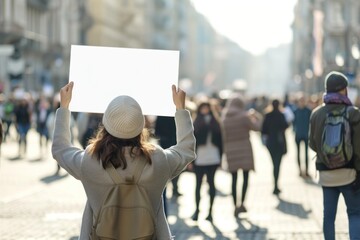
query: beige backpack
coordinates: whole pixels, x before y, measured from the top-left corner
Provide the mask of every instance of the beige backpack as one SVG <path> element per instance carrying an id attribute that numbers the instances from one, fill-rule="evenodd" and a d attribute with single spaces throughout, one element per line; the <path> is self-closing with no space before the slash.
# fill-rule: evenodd
<path id="1" fill-rule="evenodd" d="M 146 164 L 145 159 L 136 159 L 137 163 L 134 171 L 134 175 L 125 177 L 118 174 L 118 173 L 112 164 L 106 170 L 115 184 L 109 191 L 106 196 L 94 223 L 91 235 L 91 240 L 131 240 L 135 239 L 140 240 L 149 240 L 154 239 L 155 233 L 155 222 L 154 213 L 147 192 L 142 186 L 138 185 L 139 178 Z"/>

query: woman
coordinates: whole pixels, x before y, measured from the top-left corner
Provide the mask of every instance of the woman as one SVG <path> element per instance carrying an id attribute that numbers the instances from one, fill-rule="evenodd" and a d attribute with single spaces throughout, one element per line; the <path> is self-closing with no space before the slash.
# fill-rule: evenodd
<path id="1" fill-rule="evenodd" d="M 19 149 L 19 157 L 20 157 L 24 154 L 26 154 L 27 148 L 27 134 L 31 127 L 31 114 L 30 105 L 28 101 L 25 97 L 23 97 L 15 108 L 15 120 L 17 130 L 19 134 L 19 139 L 18 143 Z"/>
<path id="2" fill-rule="evenodd" d="M 103 126 L 99 128 L 97 135 L 90 141 L 90 145 L 84 150 L 74 147 L 70 140 L 70 112 L 68 108 L 72 95 L 73 83 L 71 82 L 60 90 L 60 108 L 57 110 L 52 150 L 53 156 L 63 168 L 76 178 L 82 182 L 87 196 L 87 201 L 83 215 L 81 230 L 79 239 L 89 239 L 94 219 L 100 209 L 105 194 L 113 185 L 111 178 L 105 169 L 112 164 L 119 175 L 125 176 L 132 174 L 138 160 L 146 159 L 147 163 L 144 168 L 138 182 L 145 189 L 149 196 L 151 204 L 155 213 L 155 222 L 156 226 L 155 239 L 172 239 L 169 227 L 165 217 L 162 199 L 162 193 L 168 181 L 179 174 L 195 157 L 195 141 L 190 113 L 185 109 L 185 92 L 172 86 L 173 101 L 177 109 L 175 115 L 178 136 L 176 145 L 164 150 L 160 147 L 152 144 L 148 141 L 148 135 L 144 128 L 145 121 L 139 104 L 132 98 L 128 96 L 120 96 L 111 101 L 104 114 L 102 122 Z"/>
<path id="3" fill-rule="evenodd" d="M 274 187 L 273 194 L 279 195 L 281 191 L 278 186 L 278 181 L 279 177 L 280 167 L 282 157 L 287 151 L 285 132 L 288 126 L 285 116 L 279 109 L 280 102 L 276 99 L 272 101 L 272 110 L 265 114 L 264 120 L 261 132 L 263 141 L 270 153 L 274 168 L 273 169 L 274 183 Z"/>
<path id="4" fill-rule="evenodd" d="M 232 176 L 232 195 L 235 208 L 234 214 L 236 217 L 239 213 L 248 211 L 247 210 L 244 203 L 248 187 L 249 171 L 254 169 L 254 161 L 252 147 L 250 140 L 250 131 L 260 131 L 261 129 L 262 118 L 261 114 L 252 109 L 248 111 L 246 110 L 244 101 L 239 95 L 228 100 L 222 115 L 223 136 L 224 150 L 225 151 L 228 170 Z M 243 169 L 243 182 L 241 200 L 239 206 L 237 203 L 237 184 L 238 170 Z"/>
<path id="5" fill-rule="evenodd" d="M 195 193 L 196 209 L 192 217 L 194 221 L 198 220 L 200 200 L 200 192 L 203 178 L 205 174 L 209 186 L 210 202 L 208 215 L 206 219 L 212 223 L 212 209 L 216 191 L 215 186 L 215 173 L 220 164 L 222 152 L 222 141 L 221 130 L 219 122 L 215 117 L 209 102 L 204 102 L 199 104 L 196 117 L 194 121 L 194 132 L 196 139 L 196 151 L 197 157 L 194 163 L 194 170 L 196 177 L 196 186 Z"/>
<path id="6" fill-rule="evenodd" d="M 47 127 L 47 121 L 51 112 L 51 107 L 49 102 L 47 98 L 43 96 L 41 96 L 36 103 L 36 129 L 39 134 L 39 139 L 40 159 L 42 156 L 42 147 L 47 153 L 48 147 L 49 134 L 49 130 Z M 43 145 L 43 140 L 45 141 Z"/>

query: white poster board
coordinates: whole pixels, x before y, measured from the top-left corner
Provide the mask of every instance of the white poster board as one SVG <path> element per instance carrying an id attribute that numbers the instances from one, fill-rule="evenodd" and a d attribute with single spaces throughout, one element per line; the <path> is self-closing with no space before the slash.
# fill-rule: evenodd
<path id="1" fill-rule="evenodd" d="M 143 49 L 103 47 L 72 45 L 71 50 L 69 81 L 73 81 L 74 85 L 72 99 L 69 107 L 71 111 L 78 112 L 84 112 L 103 113 L 111 100 L 120 95 L 128 95 L 132 97 L 140 104 L 144 115 L 169 116 L 174 116 L 175 112 L 175 107 L 173 103 L 171 88 L 172 84 L 178 85 L 179 55 L 179 51 Z"/>

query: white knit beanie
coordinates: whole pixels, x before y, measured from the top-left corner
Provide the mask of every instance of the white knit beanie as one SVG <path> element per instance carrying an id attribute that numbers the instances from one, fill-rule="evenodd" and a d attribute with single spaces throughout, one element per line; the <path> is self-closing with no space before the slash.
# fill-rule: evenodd
<path id="1" fill-rule="evenodd" d="M 134 99 L 129 96 L 123 95 L 117 97 L 110 102 L 107 108 L 104 113 L 102 122 L 105 128 L 112 136 L 123 139 L 129 139 L 133 138 L 137 136 L 141 133 L 143 129 L 145 124 L 145 120 L 140 106 Z"/>

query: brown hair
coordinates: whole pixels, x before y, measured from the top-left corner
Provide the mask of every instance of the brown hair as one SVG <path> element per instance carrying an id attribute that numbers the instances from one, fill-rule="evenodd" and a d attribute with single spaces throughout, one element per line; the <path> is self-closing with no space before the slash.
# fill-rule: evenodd
<path id="1" fill-rule="evenodd" d="M 152 144 L 149 143 L 149 132 L 147 128 L 143 129 L 142 133 L 135 137 L 130 139 L 122 139 L 115 137 L 108 133 L 104 126 L 100 126 L 95 137 L 90 140 L 89 152 L 93 157 L 97 157 L 102 163 L 104 170 L 111 162 L 115 168 L 122 167 L 122 169 L 126 169 L 127 163 L 125 156 L 125 147 L 130 147 L 130 154 L 132 157 L 139 156 L 144 156 L 149 163 L 152 163 L 150 155 L 155 148 Z"/>

